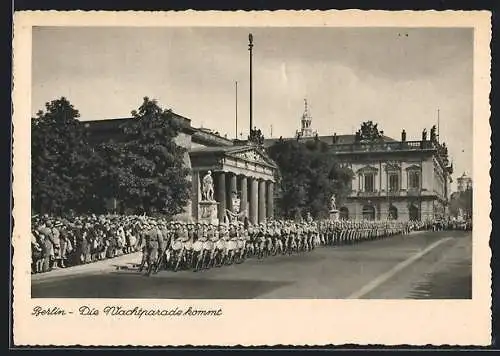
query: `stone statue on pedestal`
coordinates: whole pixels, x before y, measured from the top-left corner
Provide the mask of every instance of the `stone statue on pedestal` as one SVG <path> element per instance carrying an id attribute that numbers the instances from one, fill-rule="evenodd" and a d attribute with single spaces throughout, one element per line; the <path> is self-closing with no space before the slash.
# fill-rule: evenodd
<path id="1" fill-rule="evenodd" d="M 333 193 L 330 199 L 330 220 L 337 221 L 339 218 L 339 211 L 337 210 L 336 203 L 336 197 Z"/>
<path id="2" fill-rule="evenodd" d="M 214 184 L 212 174 L 209 170 L 202 180 L 202 199 L 199 203 L 199 210 L 198 221 L 205 222 L 212 224 L 218 224 L 217 211 L 218 207 L 218 203 L 214 199 Z"/>
<path id="3" fill-rule="evenodd" d="M 330 210 L 337 210 L 336 205 L 336 198 L 335 194 L 333 194 L 330 199 Z"/>
<path id="4" fill-rule="evenodd" d="M 213 194 L 214 194 L 214 190 L 213 179 L 211 173 L 211 171 L 208 171 L 206 175 L 203 177 L 202 184 L 203 189 L 202 190 L 202 200 L 209 201 L 214 201 Z"/>

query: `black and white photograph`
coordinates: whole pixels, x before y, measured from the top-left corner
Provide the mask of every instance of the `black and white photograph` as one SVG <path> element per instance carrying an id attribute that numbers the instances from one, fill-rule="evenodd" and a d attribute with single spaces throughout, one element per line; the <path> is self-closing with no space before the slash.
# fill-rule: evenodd
<path id="1" fill-rule="evenodd" d="M 44 26 L 31 29 L 30 142 L 29 188 L 31 241 L 29 286 L 32 299 L 189 300 L 473 300 L 474 293 L 473 254 L 477 214 L 489 214 L 489 200 L 483 208 L 476 203 L 475 124 L 488 125 L 489 116 L 475 117 L 475 28 L 468 26 L 205 26 Z M 34 313 L 56 312 L 39 308 Z M 480 169 L 488 172 L 489 160 Z"/>

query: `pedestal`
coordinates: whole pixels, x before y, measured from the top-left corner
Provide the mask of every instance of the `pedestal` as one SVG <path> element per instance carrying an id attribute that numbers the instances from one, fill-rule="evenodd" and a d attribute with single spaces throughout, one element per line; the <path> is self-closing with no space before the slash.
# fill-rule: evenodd
<path id="1" fill-rule="evenodd" d="M 204 200 L 199 202 L 199 210 L 198 221 L 203 223 L 204 222 L 217 225 L 219 222 L 218 215 L 218 211 L 217 207 L 218 203 L 215 201 L 208 201 Z"/>
<path id="2" fill-rule="evenodd" d="M 339 211 L 337 210 L 330 210 L 330 220 L 334 221 L 338 221 L 339 219 Z"/>

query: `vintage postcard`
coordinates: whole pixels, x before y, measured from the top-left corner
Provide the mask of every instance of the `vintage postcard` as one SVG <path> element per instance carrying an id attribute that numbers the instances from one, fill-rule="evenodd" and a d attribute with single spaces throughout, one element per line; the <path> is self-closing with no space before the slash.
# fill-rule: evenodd
<path id="1" fill-rule="evenodd" d="M 489 345 L 491 341 L 490 200 L 490 12 L 404 11 L 342 11 L 210 12 L 19 12 L 14 15 L 13 61 L 13 171 L 13 333 L 15 345 L 91 346 L 324 345 Z"/>

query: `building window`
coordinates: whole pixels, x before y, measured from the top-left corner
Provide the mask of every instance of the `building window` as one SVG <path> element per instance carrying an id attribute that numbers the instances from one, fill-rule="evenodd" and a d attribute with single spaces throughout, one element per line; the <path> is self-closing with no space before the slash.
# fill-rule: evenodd
<path id="1" fill-rule="evenodd" d="M 373 174 L 365 174 L 364 177 L 364 191 L 367 192 L 374 192 L 375 182 L 375 175 Z"/>
<path id="2" fill-rule="evenodd" d="M 416 171 L 409 171 L 408 174 L 408 181 L 409 189 L 419 189 L 420 187 L 420 172 Z"/>
<path id="3" fill-rule="evenodd" d="M 399 191 L 399 175 L 395 173 L 390 173 L 389 176 L 389 190 L 390 192 L 394 192 Z"/>

